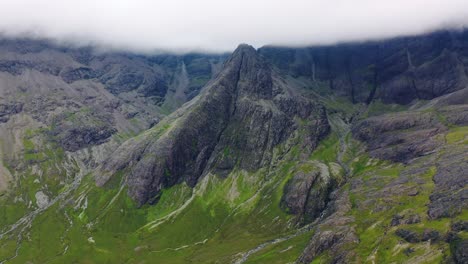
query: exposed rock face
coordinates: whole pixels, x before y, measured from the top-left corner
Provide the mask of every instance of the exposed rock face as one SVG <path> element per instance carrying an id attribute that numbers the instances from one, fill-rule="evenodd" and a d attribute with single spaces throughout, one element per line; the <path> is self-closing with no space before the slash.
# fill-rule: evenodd
<path id="1" fill-rule="evenodd" d="M 466 263 L 468 262 L 468 239 L 467 241 L 466 239 L 459 242 L 455 245 L 454 256 L 455 263 L 459 264 Z"/>
<path id="2" fill-rule="evenodd" d="M 49 134 L 55 138 L 66 151 L 75 151 L 88 146 L 97 145 L 101 144 L 107 141 L 118 129 L 115 129 L 112 116 L 103 112 L 98 111 L 98 109 L 93 109 L 88 112 L 83 112 L 85 111 L 63 113 L 54 117 L 51 123 L 51 130 Z"/>
<path id="3" fill-rule="evenodd" d="M 431 196 L 427 215 L 432 219 L 447 217 L 452 217 L 459 214 L 468 207 L 466 200 L 468 194 L 465 187 L 468 183 L 468 162 L 466 154 L 467 150 L 466 145 L 462 144 L 449 149 L 445 148 L 445 134 L 451 126 L 463 126 L 468 124 L 466 109 L 466 98 L 457 98 L 461 94 L 465 94 L 466 88 L 428 103 L 431 107 L 438 106 L 430 111 L 411 111 L 369 118 L 357 124 L 353 129 L 353 136 L 366 143 L 371 156 L 381 159 L 391 160 L 397 162 L 410 163 L 412 159 L 426 155 L 438 155 L 438 160 L 433 162 L 437 169 L 433 179 L 435 184 L 435 188 Z"/>
<path id="4" fill-rule="evenodd" d="M 36 203 L 39 208 L 43 208 L 47 206 L 49 202 L 49 198 L 43 191 L 39 191 L 35 194 L 36 202 Z"/>
<path id="5" fill-rule="evenodd" d="M 468 88 L 465 88 L 460 90 L 440 97 L 433 100 L 432 99 L 433 104 L 432 105 L 436 107 L 452 106 L 456 107 L 458 106 L 462 106 L 468 104 Z"/>
<path id="6" fill-rule="evenodd" d="M 464 210 L 468 210 L 468 200 L 467 202 L 468 192 L 465 186 L 468 186 L 468 164 L 467 147 L 461 147 L 457 149 L 453 148 L 441 155 L 437 163 L 437 172 L 434 176 L 435 189 L 430 197 L 430 200 L 428 214 L 430 218 L 435 219 L 446 217 L 451 217 L 460 214 Z"/>
<path id="7" fill-rule="evenodd" d="M 434 242 L 440 239 L 441 237 L 439 233 L 437 231 L 429 229 L 424 230 L 422 233 L 418 233 L 414 231 L 403 229 L 399 229 L 394 233 L 398 236 L 411 243 L 416 243 L 426 241 L 430 241 Z"/>
<path id="8" fill-rule="evenodd" d="M 359 242 L 359 240 L 355 233 L 355 231 L 351 224 L 355 220 L 347 214 L 351 208 L 348 192 L 334 191 L 332 199 L 333 201 L 330 205 L 330 211 L 334 212 L 322 222 L 318 224 L 314 234 L 298 260 L 299 263 L 310 263 L 319 255 L 326 251 L 330 251 L 332 256 L 331 263 L 349 263 L 351 258 L 352 258 L 353 252 L 346 249 Z"/>
<path id="9" fill-rule="evenodd" d="M 420 216 L 417 214 L 410 214 L 408 215 L 396 215 L 392 218 L 391 225 L 392 226 L 404 225 L 411 224 L 419 223 L 421 220 Z"/>
<path id="10" fill-rule="evenodd" d="M 98 74 L 92 69 L 88 67 L 79 67 L 79 68 L 64 70 L 61 74 L 62 79 L 66 82 L 68 83 L 72 83 L 72 82 L 84 79 L 90 79 L 95 78 Z"/>
<path id="11" fill-rule="evenodd" d="M 308 223 L 320 216 L 320 215 L 326 207 L 330 199 L 329 196 L 337 184 L 330 180 L 330 175 L 320 175 L 324 173 L 317 168 L 309 168 L 307 169 L 299 167 L 291 180 L 289 180 L 285 187 L 283 196 L 281 202 L 281 206 L 288 212 L 301 216 L 301 223 Z"/>
<path id="12" fill-rule="evenodd" d="M 291 213 L 298 214 L 304 214 L 306 210 L 308 202 L 308 196 L 311 189 L 315 181 L 319 176 L 319 171 L 314 171 L 307 173 L 303 171 L 298 171 L 288 183 L 285 188 L 285 195 L 283 196 L 282 203 Z"/>
<path id="13" fill-rule="evenodd" d="M 116 64 L 121 61 L 114 61 L 113 58 L 106 58 L 100 63 L 106 63 L 104 67 L 105 73 L 99 76 L 99 80 L 107 87 L 111 93 L 115 94 L 126 93 L 135 91 L 142 96 L 149 97 L 158 97 L 161 102 L 167 92 L 168 86 L 162 74 L 154 70 L 149 65 L 128 63 L 123 65 Z M 124 57 L 122 61 L 126 62 L 127 61 Z"/>
<path id="14" fill-rule="evenodd" d="M 443 134 L 448 131 L 450 126 L 463 126 L 468 124 L 468 105 L 464 96 L 468 90 L 466 88 L 447 95 L 443 97 L 434 99 L 421 109 L 416 109 L 413 111 L 407 111 L 371 117 L 363 120 L 354 125 L 352 132 L 354 137 L 366 143 L 371 156 L 381 159 L 391 160 L 397 162 L 407 163 L 414 158 L 430 154 L 439 147 L 444 145 L 444 141 Z"/>
<path id="15" fill-rule="evenodd" d="M 424 36 L 400 38 L 384 41 L 355 44 L 344 44 L 335 46 L 304 48 L 298 49 L 269 47 L 261 48 L 259 52 L 283 71 L 294 76 L 304 76 L 310 78 L 313 83 L 322 86 L 327 86 L 335 93 L 348 97 L 354 102 L 370 102 L 375 98 L 379 98 L 388 103 L 408 104 L 415 99 L 423 99 L 428 100 L 465 88 L 467 81 L 467 62 L 468 32 L 454 32 L 442 31 Z"/>
<path id="16" fill-rule="evenodd" d="M 307 135 L 299 138 L 297 143 L 309 150 L 314 149 L 319 139 L 325 135 L 329 129 L 324 110 L 321 106 L 292 93 L 284 82 L 277 77 L 251 46 L 241 45 L 233 54 L 215 80 L 211 82 L 202 95 L 191 105 L 175 114 L 175 118 L 169 131 L 158 137 L 147 136 L 140 140 L 129 142 L 117 151 L 124 154 L 114 156 L 105 164 L 103 171 L 112 174 L 117 170 L 128 169 L 129 194 L 140 204 L 146 203 L 158 194 L 161 189 L 181 181 L 194 185 L 202 174 L 211 171 L 220 175 L 227 175 L 235 166 L 247 170 L 255 170 L 270 163 L 272 158 L 273 148 L 289 139 L 297 136 L 300 127 L 295 118 L 307 121 Z"/>
<path id="17" fill-rule="evenodd" d="M 4 104 L 0 103 L 0 123 L 3 123 L 8 121 L 11 115 L 17 114 L 17 113 L 21 112 L 23 108 L 23 104 L 18 102 L 11 102 Z"/>
<path id="18" fill-rule="evenodd" d="M 39 63 L 28 61 L 3 60 L 5 61 L 0 61 L 0 71 L 9 73 L 13 75 L 20 75 L 24 72 L 29 69 L 33 69 L 43 73 L 50 74 L 55 76 L 59 74 L 60 70 L 58 66 L 53 64 L 49 62 L 39 62 Z"/>
<path id="19" fill-rule="evenodd" d="M 391 160 L 397 162 L 408 162 L 413 158 L 428 154 L 444 143 L 436 136 L 447 130 L 434 113 L 428 112 L 406 112 L 368 118 L 356 125 L 353 129 L 353 135 L 358 139 L 367 143 L 371 155 L 377 158 Z"/>
<path id="20" fill-rule="evenodd" d="M 451 230 L 456 232 L 463 231 L 468 231 L 468 221 L 457 221 L 451 225 Z"/>

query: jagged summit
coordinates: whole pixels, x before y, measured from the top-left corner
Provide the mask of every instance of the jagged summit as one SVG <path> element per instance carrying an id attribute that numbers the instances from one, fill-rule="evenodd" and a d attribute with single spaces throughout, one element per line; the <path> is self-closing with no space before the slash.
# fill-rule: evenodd
<path id="1" fill-rule="evenodd" d="M 224 70 L 226 70 L 226 66 L 233 65 L 237 65 L 238 68 L 242 62 L 244 58 L 247 59 L 257 60 L 259 59 L 259 55 L 253 46 L 246 44 L 240 44 L 232 53 L 228 59 L 226 60 Z"/>
<path id="2" fill-rule="evenodd" d="M 248 44 L 246 44 L 242 43 L 244 44 L 239 44 L 238 46 L 233 52 L 231 56 L 231 58 L 234 58 L 238 56 L 250 56 L 254 57 L 257 56 L 257 50 L 252 46 Z"/>

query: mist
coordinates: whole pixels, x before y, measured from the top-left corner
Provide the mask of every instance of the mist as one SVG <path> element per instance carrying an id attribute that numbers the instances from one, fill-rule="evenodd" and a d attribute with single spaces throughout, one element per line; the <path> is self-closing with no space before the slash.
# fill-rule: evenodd
<path id="1" fill-rule="evenodd" d="M 0 11 L 0 34 L 9 37 L 44 38 L 77 46 L 90 45 L 113 49 L 143 52 L 167 51 L 176 52 L 200 51 L 205 52 L 220 52 L 231 51 L 240 43 L 247 43 L 257 47 L 265 45 L 298 46 L 331 44 L 341 42 L 373 40 L 398 36 L 413 35 L 441 29 L 457 29 L 468 26 L 468 1 L 464 0 L 292 0 L 285 1 L 277 0 L 201 0 L 197 1 L 171 0 L 161 1 L 139 0 L 83 0 L 79 1 L 57 0 L 1 0 L 2 4 Z"/>

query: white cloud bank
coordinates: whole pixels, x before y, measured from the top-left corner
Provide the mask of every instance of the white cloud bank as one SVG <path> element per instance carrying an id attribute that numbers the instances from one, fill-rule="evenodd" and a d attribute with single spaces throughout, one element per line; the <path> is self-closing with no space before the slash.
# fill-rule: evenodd
<path id="1" fill-rule="evenodd" d="M 121 49 L 148 52 L 155 50 L 188 51 L 195 50 L 219 52 L 232 50 L 240 43 L 248 43 L 257 47 L 268 44 L 295 46 L 365 40 L 420 33 L 443 28 L 456 28 L 468 26 L 468 0 L 163 0 L 0 0 L 0 32 L 11 37 L 24 36 L 46 38 L 78 44 L 91 44 Z"/>

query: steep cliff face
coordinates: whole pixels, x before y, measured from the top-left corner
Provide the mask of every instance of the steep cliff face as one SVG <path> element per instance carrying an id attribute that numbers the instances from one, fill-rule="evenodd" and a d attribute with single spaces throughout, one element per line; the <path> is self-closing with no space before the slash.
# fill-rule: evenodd
<path id="1" fill-rule="evenodd" d="M 294 140 L 306 153 L 310 153 L 316 146 L 321 138 L 328 133 L 329 127 L 323 107 L 293 92 L 281 78 L 277 76 L 251 46 L 241 45 L 226 62 L 222 71 L 205 89 L 202 95 L 191 104 L 169 117 L 167 123 L 168 129 L 156 137 L 151 132 L 122 146 L 116 153 L 120 153 L 107 161 L 103 168 L 104 174 L 112 174 L 120 170 L 128 171 L 129 194 L 141 204 L 145 203 L 157 195 L 162 188 L 171 186 L 183 180 L 193 186 L 201 175 L 211 172 L 220 175 L 226 175 L 235 168 L 253 171 L 268 165 L 272 160 L 274 148 L 289 139 Z M 301 131 L 305 131 L 303 135 L 298 135 Z M 157 127 L 153 130 L 158 131 L 161 127 Z"/>
<path id="2" fill-rule="evenodd" d="M 314 47 L 297 49 L 269 47 L 262 48 L 258 51 L 285 73 L 297 77 L 308 77 L 320 90 L 327 89 L 332 90 L 335 94 L 347 97 L 353 102 L 365 102 L 369 103 L 374 99 L 380 99 L 387 103 L 407 104 L 417 99 L 429 100 L 464 88 L 468 80 L 467 51 L 468 35 L 467 31 L 457 32 L 442 31 L 423 36 L 399 38 L 389 40 L 352 44 L 341 44 L 334 46 Z"/>

